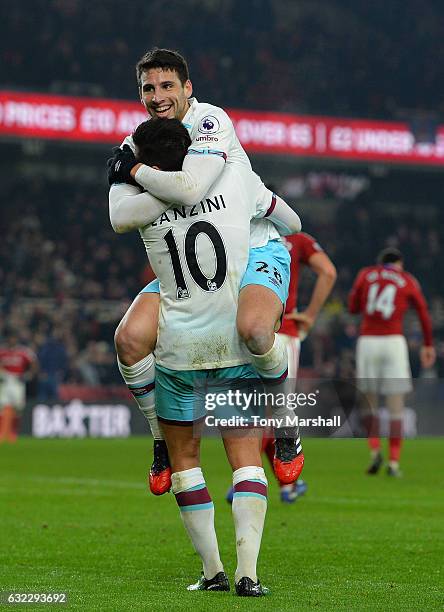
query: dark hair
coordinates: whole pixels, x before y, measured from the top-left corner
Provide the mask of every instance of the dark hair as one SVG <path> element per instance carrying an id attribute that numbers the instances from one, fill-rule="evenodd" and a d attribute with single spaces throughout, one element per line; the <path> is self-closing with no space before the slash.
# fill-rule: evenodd
<path id="1" fill-rule="evenodd" d="M 191 143 L 191 139 L 188 132 L 181 122 L 177 119 L 167 119 L 153 118 L 140 124 L 132 134 L 133 140 L 136 147 L 137 160 L 145 164 L 151 166 L 158 166 L 161 170 L 168 171 L 176 171 L 181 169 L 184 158 Z"/>
<path id="2" fill-rule="evenodd" d="M 160 49 L 156 47 L 149 51 L 140 59 L 136 65 L 136 69 L 137 81 L 140 89 L 141 83 L 141 79 L 142 73 L 153 68 L 158 68 L 174 70 L 177 74 L 183 86 L 189 78 L 189 72 L 187 63 L 183 56 L 176 51 L 168 49 Z"/>
<path id="3" fill-rule="evenodd" d="M 388 264 L 403 261 L 403 257 L 401 252 L 397 248 L 389 247 L 382 250 L 379 254 L 377 260 L 378 264 Z"/>

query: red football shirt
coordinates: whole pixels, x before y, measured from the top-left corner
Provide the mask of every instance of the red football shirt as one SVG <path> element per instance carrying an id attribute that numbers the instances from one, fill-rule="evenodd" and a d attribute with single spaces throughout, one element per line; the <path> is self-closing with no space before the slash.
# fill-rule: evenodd
<path id="1" fill-rule="evenodd" d="M 283 239 L 289 251 L 291 259 L 290 268 L 290 273 L 289 294 L 285 308 L 285 313 L 289 313 L 295 310 L 297 303 L 297 296 L 300 268 L 300 264 L 309 265 L 309 260 L 312 255 L 323 250 L 314 238 L 308 234 L 302 232 L 283 238 Z M 282 325 L 278 332 L 292 336 L 298 336 L 298 327 L 297 322 L 283 318 Z"/>
<path id="2" fill-rule="evenodd" d="M 24 374 L 36 358 L 34 353 L 29 348 L 18 346 L 13 348 L 5 347 L 0 347 L 0 368 L 2 368 L 11 374 L 19 377 Z"/>
<path id="3" fill-rule="evenodd" d="M 358 273 L 349 296 L 349 311 L 354 314 L 362 313 L 363 317 L 360 330 L 360 335 L 382 335 L 403 334 L 403 319 L 406 311 L 411 305 L 416 309 L 422 328 L 425 346 L 433 345 L 431 321 L 427 305 L 419 284 L 412 275 L 391 265 L 377 265 L 364 268 Z"/>

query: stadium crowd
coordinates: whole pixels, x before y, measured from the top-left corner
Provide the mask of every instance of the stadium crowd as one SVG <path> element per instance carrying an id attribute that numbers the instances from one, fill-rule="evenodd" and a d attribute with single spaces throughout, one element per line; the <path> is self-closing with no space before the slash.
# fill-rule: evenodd
<path id="1" fill-rule="evenodd" d="M 419 12 L 416 1 L 392 2 L 389 11 L 385 2 L 352 2 L 341 0 L 290 2 L 283 0 L 188 0 L 165 2 L 154 0 L 148 3 L 131 2 L 124 5 L 116 0 L 94 0 L 94 11 L 86 0 L 35 0 L 23 11 L 20 3 L 2 3 L 0 10 L 2 38 L 2 85 L 57 92 L 134 99 L 136 92 L 133 66 L 138 57 L 153 44 L 181 49 L 191 65 L 196 93 L 217 105 L 294 112 L 365 116 L 385 118 L 398 116 L 400 109 L 431 111 L 427 101 L 433 100 L 434 112 L 444 111 L 444 92 L 440 69 L 444 59 L 444 20 L 435 17 L 444 7 L 436 2 L 424 3 Z M 30 56 L 38 70 L 28 70 Z"/>
<path id="2" fill-rule="evenodd" d="M 75 190 L 65 183 L 50 182 L 42 178 L 26 181 L 10 178 L 3 186 L 8 207 L 2 207 L 1 222 L 8 230 L 0 244 L 1 308 L 0 339 L 4 339 L 9 330 L 14 330 L 22 342 L 37 353 L 40 363 L 40 371 L 33 391 L 43 397 L 52 389 L 51 381 L 92 385 L 120 384 L 113 345 L 114 329 L 134 296 L 151 278 L 142 244 L 137 233 L 116 236 L 109 225 L 106 186 L 76 186 Z M 419 278 L 431 307 L 437 341 L 440 375 L 443 368 L 444 346 L 444 253 L 436 228 L 444 222 L 438 207 L 428 209 L 415 202 L 415 193 L 410 189 L 410 206 L 383 205 L 378 199 L 378 188 L 367 178 L 367 188 L 356 194 L 318 190 L 305 190 L 291 200 L 296 207 L 309 199 L 313 202 L 320 201 L 336 211 L 330 215 L 303 214 L 304 230 L 315 235 L 337 266 L 338 280 L 332 295 L 304 346 L 301 367 L 312 368 L 320 375 L 353 372 L 353 354 L 357 331 L 356 323 L 346 312 L 347 295 L 358 268 L 372 263 L 378 250 L 384 246 L 398 246 L 405 255 L 407 268 Z M 420 329 L 414 317 L 408 326 L 408 338 L 412 352 L 414 373 L 418 373 L 416 356 L 421 340 Z M 303 275 L 300 290 L 300 306 L 307 303 L 312 281 L 310 275 Z M 71 191 L 75 195 L 67 201 L 66 194 Z M 386 183 L 384 193 L 390 192 Z"/>
<path id="3" fill-rule="evenodd" d="M 9 228 L 0 246 L 2 298 L 2 320 L 0 334 L 4 337 L 11 328 L 17 332 L 22 342 L 37 351 L 40 363 L 40 376 L 57 371 L 57 377 L 62 381 L 104 384 L 118 380 L 112 341 L 115 325 L 128 305 L 130 299 L 145 281 L 144 273 L 145 257 L 136 235 L 128 237 L 118 237 L 113 233 L 108 221 L 106 189 L 82 188 L 76 185 L 74 196 L 68 200 L 66 194 L 71 191 L 66 184 L 48 184 L 42 179 L 22 183 L 18 181 L 5 182 L 5 194 L 11 206 L 2 208 L 2 226 Z M 54 360 L 52 351 L 45 350 L 50 342 L 58 342 L 58 358 Z"/>

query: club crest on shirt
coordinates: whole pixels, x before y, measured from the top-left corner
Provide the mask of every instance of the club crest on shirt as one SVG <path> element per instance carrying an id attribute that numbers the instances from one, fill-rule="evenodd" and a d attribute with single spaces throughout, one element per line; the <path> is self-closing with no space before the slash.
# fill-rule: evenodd
<path id="1" fill-rule="evenodd" d="M 187 288 L 178 287 L 177 290 L 176 294 L 176 298 L 179 300 L 184 299 L 188 299 L 190 296 Z"/>
<path id="2" fill-rule="evenodd" d="M 201 120 L 198 127 L 198 131 L 204 134 L 211 134 L 215 133 L 220 129 L 220 125 L 218 120 L 215 116 L 209 115 Z"/>

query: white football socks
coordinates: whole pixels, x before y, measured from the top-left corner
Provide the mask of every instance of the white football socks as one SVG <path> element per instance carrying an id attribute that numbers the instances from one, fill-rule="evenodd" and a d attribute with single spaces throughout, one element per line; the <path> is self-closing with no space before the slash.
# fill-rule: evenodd
<path id="1" fill-rule="evenodd" d="M 277 394 L 281 395 L 285 394 L 288 389 L 286 381 L 288 372 L 288 354 L 286 342 L 281 335 L 276 334 L 272 348 L 268 352 L 263 355 L 256 355 L 250 352 L 251 363 L 266 386 L 267 393 L 272 393 L 277 400 Z M 292 412 L 287 409 L 286 401 L 278 400 L 280 401 L 273 401 L 269 407 L 271 410 L 271 416 L 276 419 L 281 419 L 282 423 L 281 427 L 285 427 L 287 418 L 292 416 Z"/>
<path id="2" fill-rule="evenodd" d="M 224 568 L 220 559 L 218 544 L 214 524 L 214 506 L 208 492 L 201 468 L 197 467 L 187 470 L 173 473 L 171 477 L 172 485 L 172 490 L 176 498 L 185 528 L 196 551 L 202 559 L 204 575 L 206 579 L 211 579 Z"/>
<path id="3" fill-rule="evenodd" d="M 235 527 L 237 558 L 237 568 L 235 574 L 235 582 L 246 576 L 257 582 L 257 572 L 256 568 L 261 542 L 264 523 L 267 507 L 267 480 L 263 468 L 255 466 L 248 466 L 236 470 L 233 474 L 233 482 L 234 492 L 232 506 L 232 511 Z"/>
<path id="4" fill-rule="evenodd" d="M 286 345 L 284 339 L 279 335 L 275 333 L 273 346 L 271 347 L 269 351 L 262 355 L 257 355 L 248 351 L 251 358 L 251 362 L 253 366 L 257 371 L 260 377 L 271 381 L 282 378 L 288 369 L 288 358 Z"/>
<path id="5" fill-rule="evenodd" d="M 149 354 L 137 363 L 131 366 L 127 366 L 123 364 L 117 358 L 118 367 L 124 380 L 140 409 L 148 421 L 150 426 L 154 440 L 162 440 L 164 439 L 160 429 L 155 408 L 154 396 L 155 382 L 155 359 L 153 354 Z"/>

